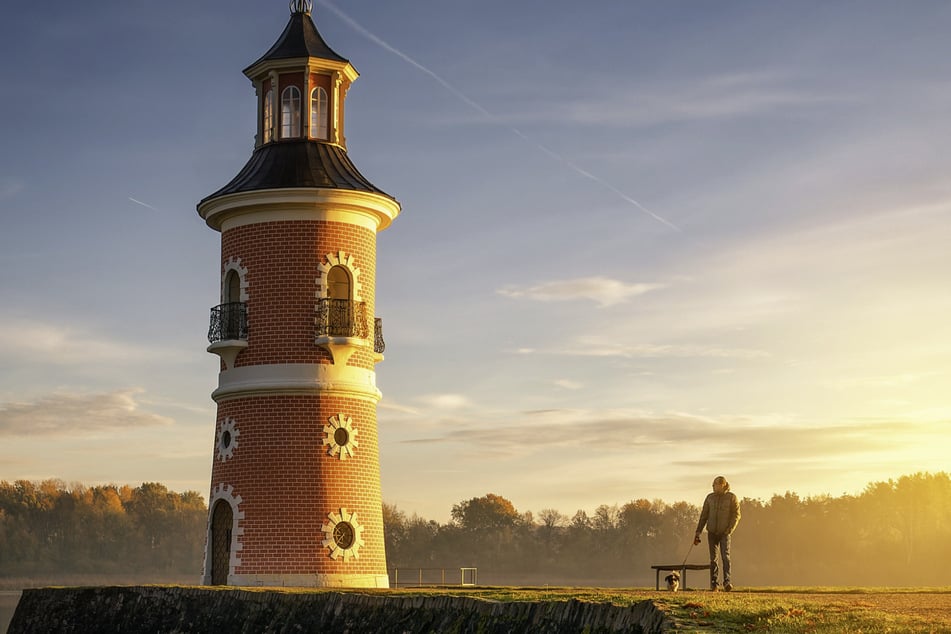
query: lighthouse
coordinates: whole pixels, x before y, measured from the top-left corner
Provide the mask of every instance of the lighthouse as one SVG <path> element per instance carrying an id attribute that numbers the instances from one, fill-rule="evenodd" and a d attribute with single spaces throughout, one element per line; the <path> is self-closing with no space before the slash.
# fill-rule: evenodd
<path id="1" fill-rule="evenodd" d="M 383 359 L 382 321 L 375 316 L 376 236 L 400 214 L 399 202 L 370 183 L 349 159 L 345 134 L 346 94 L 358 75 L 351 63 L 328 46 L 314 24 L 311 1 L 292 0 L 290 20 L 272 47 L 243 71 L 253 84 L 258 106 L 254 149 L 248 162 L 229 183 L 200 201 L 196 208 L 209 227 L 221 233 L 220 300 L 211 310 L 208 351 L 220 356 L 219 382 L 211 397 L 217 403 L 203 583 L 207 584 L 253 586 L 388 587 L 383 528 L 376 409 L 381 394 L 376 385 L 375 365 Z"/>

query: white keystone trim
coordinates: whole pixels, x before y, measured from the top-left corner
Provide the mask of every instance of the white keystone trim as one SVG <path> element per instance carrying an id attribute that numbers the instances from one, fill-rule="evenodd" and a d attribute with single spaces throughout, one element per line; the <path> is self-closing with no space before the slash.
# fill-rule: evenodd
<path id="1" fill-rule="evenodd" d="M 244 530 L 238 523 L 245 518 L 244 511 L 238 509 L 243 499 L 240 495 L 236 495 L 232 486 L 220 482 L 211 492 L 208 507 L 209 511 L 206 532 L 206 539 L 204 569 L 204 585 L 211 584 L 211 551 L 213 547 L 212 538 L 212 518 L 215 506 L 219 500 L 223 500 L 231 506 L 232 512 L 232 534 L 229 564 L 228 584 L 233 585 L 232 580 L 237 566 L 241 565 L 241 560 L 237 553 L 243 549 L 242 538 Z"/>
<path id="2" fill-rule="evenodd" d="M 335 253 L 329 253 L 325 255 L 327 262 L 318 263 L 318 269 L 320 276 L 316 279 L 317 289 L 317 298 L 320 299 L 329 297 L 329 289 L 326 284 L 322 283 L 327 277 L 331 268 L 335 266 L 342 266 L 350 273 L 351 281 L 351 289 L 352 301 L 357 302 L 363 302 L 361 294 L 362 286 L 359 280 L 361 270 L 354 265 L 354 258 L 352 254 L 347 254 L 342 250 Z"/>
<path id="3" fill-rule="evenodd" d="M 221 302 L 224 303 L 227 291 L 225 286 L 229 271 L 234 271 L 238 274 L 240 282 L 240 298 L 229 298 L 233 301 L 248 302 L 248 288 L 249 284 L 247 280 L 248 268 L 241 266 L 241 259 L 233 256 L 224 264 L 221 279 Z"/>

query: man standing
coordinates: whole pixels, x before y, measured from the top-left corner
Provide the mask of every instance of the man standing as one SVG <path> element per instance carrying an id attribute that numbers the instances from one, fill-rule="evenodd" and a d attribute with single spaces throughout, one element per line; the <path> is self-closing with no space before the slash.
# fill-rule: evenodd
<path id="1" fill-rule="evenodd" d="M 694 540 L 695 545 L 700 544 L 702 531 L 705 525 L 707 529 L 711 569 L 711 590 L 718 591 L 718 573 L 717 548 L 719 549 L 723 564 L 723 588 L 727 591 L 732 591 L 730 550 L 731 536 L 740 519 L 740 511 L 738 499 L 730 490 L 730 486 L 725 477 L 717 476 L 712 483 L 713 493 L 708 494 L 703 505 Z"/>

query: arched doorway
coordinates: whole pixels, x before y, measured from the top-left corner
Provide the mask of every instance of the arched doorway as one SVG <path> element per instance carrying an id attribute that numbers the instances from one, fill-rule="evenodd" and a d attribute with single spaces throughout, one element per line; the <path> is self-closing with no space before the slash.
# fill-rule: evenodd
<path id="1" fill-rule="evenodd" d="M 220 499 L 215 505 L 212 513 L 211 540 L 211 585 L 227 585 L 230 563 L 232 531 L 233 512 L 229 503 Z"/>

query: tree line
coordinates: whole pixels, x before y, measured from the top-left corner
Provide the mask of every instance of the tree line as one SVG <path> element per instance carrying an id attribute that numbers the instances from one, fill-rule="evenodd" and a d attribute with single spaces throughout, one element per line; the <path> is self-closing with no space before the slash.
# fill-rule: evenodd
<path id="1" fill-rule="evenodd" d="M 699 546 L 691 547 L 700 507 L 684 502 L 669 504 L 659 500 L 636 499 L 622 505 L 600 505 L 590 514 L 582 509 L 569 516 L 553 509 L 519 513 L 505 497 L 490 494 L 453 505 L 450 523 L 442 524 L 414 515 L 408 516 L 392 505 L 384 505 L 387 557 L 390 567 L 411 568 L 478 567 L 480 582 L 493 584 L 645 586 L 655 583 L 651 565 L 682 563 L 705 563 L 709 559 L 706 540 Z M 802 497 L 790 492 L 764 500 L 745 498 L 741 500 L 742 518 L 733 538 L 733 582 L 741 585 L 878 586 L 951 585 L 951 483 L 947 472 L 921 473 L 868 485 L 860 495 Z M 701 570 L 688 577 L 691 587 L 704 587 L 708 581 Z"/>
<path id="2" fill-rule="evenodd" d="M 0 577 L 54 577 L 65 574 L 96 575 L 118 575 L 132 577 L 166 577 L 184 574 L 197 580 L 200 576 L 203 560 L 207 507 L 198 492 L 175 493 L 158 483 L 145 483 L 137 487 L 111 485 L 88 487 L 81 484 L 66 485 L 62 480 L 47 480 L 40 482 L 18 480 L 14 482 L 0 481 Z"/>
<path id="3" fill-rule="evenodd" d="M 570 516 L 552 508 L 521 512 L 505 497 L 491 493 L 453 505 L 450 521 L 444 524 L 383 504 L 388 566 L 411 578 L 418 569 L 448 569 L 447 581 L 456 581 L 459 567 L 477 567 L 482 584 L 646 586 L 654 583 L 652 564 L 678 564 L 689 556 L 689 563 L 702 563 L 707 559 L 706 544 L 690 547 L 700 508 L 688 503 L 638 499 L 619 505 L 602 504 L 590 512 L 580 509 Z M 742 518 L 733 540 L 734 582 L 738 585 L 880 585 L 896 586 L 951 585 L 951 477 L 945 472 L 916 474 L 869 484 L 860 495 L 805 497 L 789 492 L 766 500 L 742 498 Z M 35 481 L 0 482 L 0 577 L 46 577 L 70 574 L 129 576 L 134 573 L 199 580 L 203 558 L 208 507 L 197 492 L 174 493 L 158 482 L 135 487 L 110 485 L 89 487 L 57 480 Z M 688 579 L 694 588 L 706 585 L 703 571 Z M 440 581 L 427 570 L 426 581 Z"/>

